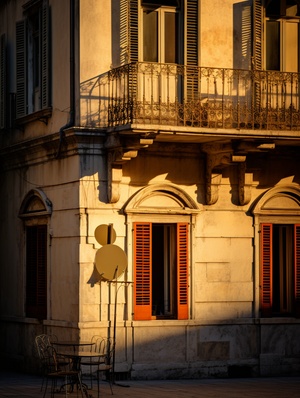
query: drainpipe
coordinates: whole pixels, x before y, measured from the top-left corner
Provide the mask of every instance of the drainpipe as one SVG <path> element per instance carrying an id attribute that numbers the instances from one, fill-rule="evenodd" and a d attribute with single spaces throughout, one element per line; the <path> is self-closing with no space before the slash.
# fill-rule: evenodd
<path id="1" fill-rule="evenodd" d="M 70 0 L 70 118 L 67 124 L 61 127 L 59 131 L 59 145 L 57 153 L 56 158 L 60 157 L 63 141 L 64 135 L 64 130 L 73 126 L 75 122 L 75 0 Z"/>

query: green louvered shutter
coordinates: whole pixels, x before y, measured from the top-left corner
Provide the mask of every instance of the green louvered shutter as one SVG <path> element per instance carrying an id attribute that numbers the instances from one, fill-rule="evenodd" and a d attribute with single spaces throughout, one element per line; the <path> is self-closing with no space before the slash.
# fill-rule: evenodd
<path id="1" fill-rule="evenodd" d="M 6 101 L 7 97 L 6 88 L 6 68 L 7 70 L 6 61 L 6 39 L 5 34 L 2 34 L 0 38 L 0 129 L 4 129 L 6 126 Z"/>
<path id="2" fill-rule="evenodd" d="M 27 33 L 26 24 L 26 19 L 21 21 L 17 22 L 16 27 L 16 118 L 24 117 L 27 113 L 27 103 L 26 99 L 27 89 L 27 67 L 26 53 L 27 55 L 26 47 L 27 40 L 26 31 Z"/>

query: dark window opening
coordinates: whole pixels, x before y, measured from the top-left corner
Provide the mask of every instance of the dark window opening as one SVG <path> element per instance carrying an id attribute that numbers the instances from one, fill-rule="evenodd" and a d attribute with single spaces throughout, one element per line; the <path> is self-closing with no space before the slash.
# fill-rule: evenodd
<path id="1" fill-rule="evenodd" d="M 154 0 L 142 0 L 142 6 L 157 7 L 163 6 L 178 7 L 179 5 L 179 0 L 160 0 L 162 1 Z"/>
<path id="2" fill-rule="evenodd" d="M 294 283 L 293 267 L 294 269 L 293 231 L 294 225 L 273 225 L 273 313 L 275 314 L 290 315 L 293 311 L 293 302 L 294 288 L 293 290 Z"/>
<path id="3" fill-rule="evenodd" d="M 269 17 L 278 17 L 278 18 L 286 16 L 299 16 L 300 14 L 300 9 L 299 4 L 297 1 L 293 0 L 271 0 L 267 6 L 266 9 L 266 16 Z"/>
<path id="4" fill-rule="evenodd" d="M 145 62 L 158 62 L 158 16 L 157 12 L 149 12 L 145 11 L 143 14 L 143 57 Z"/>
<path id="5" fill-rule="evenodd" d="M 177 312 L 176 305 L 177 298 L 176 259 L 176 225 L 153 224 L 152 234 L 152 315 L 159 317 L 174 317 Z"/>
<path id="6" fill-rule="evenodd" d="M 260 277 L 261 299 L 260 303 L 262 316 L 270 317 L 273 316 L 300 316 L 300 224 L 270 224 L 262 224 L 261 229 L 261 273 Z"/>
<path id="7" fill-rule="evenodd" d="M 266 70 L 280 70 L 280 23 L 277 21 L 267 21 L 266 26 Z"/>
<path id="8" fill-rule="evenodd" d="M 26 229 L 26 316 L 41 319 L 47 319 L 47 225 L 39 225 L 37 226 L 27 226 Z"/>

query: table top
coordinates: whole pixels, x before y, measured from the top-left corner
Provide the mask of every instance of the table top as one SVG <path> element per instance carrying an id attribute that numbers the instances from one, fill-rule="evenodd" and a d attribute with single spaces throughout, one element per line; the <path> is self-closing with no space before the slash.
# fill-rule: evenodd
<path id="1" fill-rule="evenodd" d="M 54 345 L 61 346 L 73 346 L 71 347 L 80 346 L 90 346 L 95 345 L 95 342 L 87 341 L 67 340 L 65 341 L 52 341 L 53 346 Z"/>
<path id="2" fill-rule="evenodd" d="M 80 358 L 88 358 L 97 357 L 97 358 L 101 357 L 105 357 L 106 355 L 102 353 L 93 352 L 81 351 L 63 351 L 58 353 L 64 356 L 69 357 L 75 358 L 73 357 Z"/>

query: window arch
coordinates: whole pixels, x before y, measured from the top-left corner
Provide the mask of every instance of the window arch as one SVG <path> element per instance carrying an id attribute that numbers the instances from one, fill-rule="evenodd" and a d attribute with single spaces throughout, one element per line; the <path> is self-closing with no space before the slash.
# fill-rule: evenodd
<path id="1" fill-rule="evenodd" d="M 189 319 L 189 299 L 190 249 L 192 216 L 199 212 L 197 205 L 185 192 L 170 184 L 155 184 L 143 189 L 134 196 L 125 207 L 124 211 L 127 215 L 128 221 L 132 226 L 134 290 L 134 320 L 163 319 Z"/>
<path id="2" fill-rule="evenodd" d="M 52 210 L 52 205 L 50 201 L 46 196 L 43 191 L 34 189 L 27 193 L 20 207 L 19 217 L 24 221 L 25 239 L 25 267 L 26 271 L 25 302 L 25 315 L 32 318 L 47 319 L 47 270 L 48 226 L 49 220 Z"/>
<path id="3" fill-rule="evenodd" d="M 297 184 L 288 186 L 279 186 L 272 189 L 265 193 L 259 200 L 253 210 L 257 232 L 256 247 L 259 247 L 259 255 L 257 259 L 259 263 L 259 280 L 260 294 L 259 307 L 262 316 L 300 316 L 300 188 Z"/>

